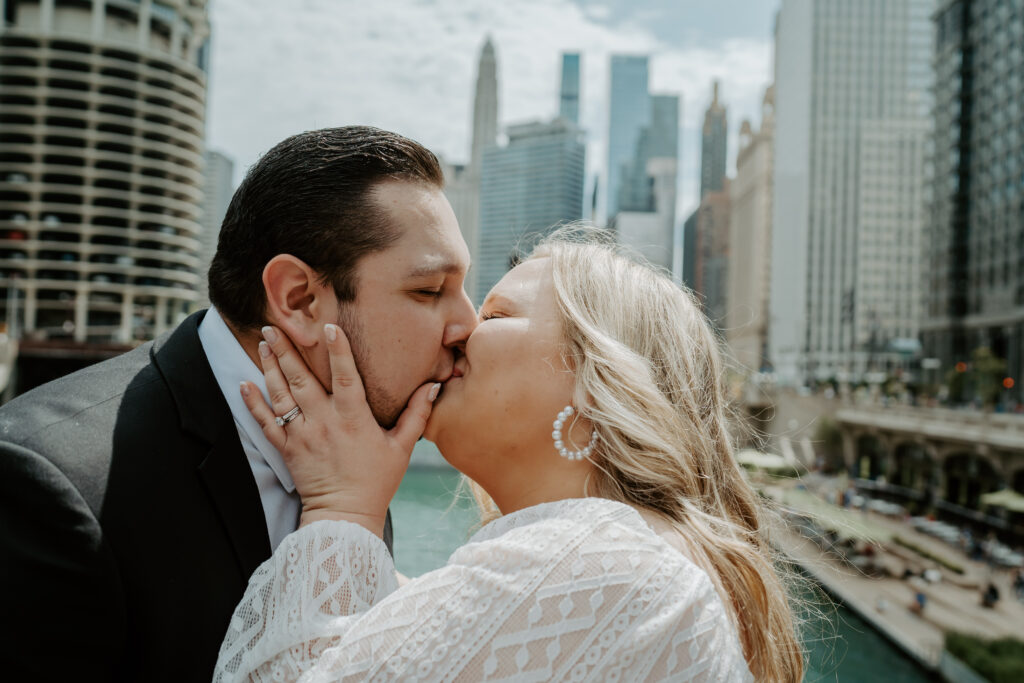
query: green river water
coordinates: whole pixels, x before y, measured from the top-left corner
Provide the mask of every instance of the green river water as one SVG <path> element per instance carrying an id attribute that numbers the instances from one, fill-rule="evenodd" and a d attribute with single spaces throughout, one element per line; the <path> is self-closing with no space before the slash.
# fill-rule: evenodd
<path id="1" fill-rule="evenodd" d="M 399 571 L 413 578 L 443 565 L 452 551 L 467 540 L 477 520 L 472 501 L 466 493 L 457 498 L 460 476 L 452 470 L 414 467 L 406 474 L 391 507 L 394 525 L 396 565 Z M 810 621 L 804 628 L 805 645 L 809 652 L 809 665 L 805 681 L 839 681 L 843 683 L 878 682 L 916 683 L 932 680 L 925 672 L 858 617 L 840 605 L 821 606 L 824 617 Z"/>

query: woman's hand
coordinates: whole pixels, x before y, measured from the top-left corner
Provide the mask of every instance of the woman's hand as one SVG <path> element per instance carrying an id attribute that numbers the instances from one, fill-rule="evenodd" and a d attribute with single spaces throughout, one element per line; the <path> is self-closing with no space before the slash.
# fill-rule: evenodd
<path id="1" fill-rule="evenodd" d="M 263 328 L 265 342 L 260 343 L 260 357 L 272 408 L 266 404 L 255 385 L 242 382 L 241 389 L 243 399 L 270 442 L 281 452 L 302 500 L 300 527 L 323 518 L 356 522 L 378 535 L 382 535 L 387 508 L 406 470 L 414 444 L 423 431 L 441 384 L 425 384 L 416 391 L 393 429 L 385 431 L 377 424 L 368 405 L 347 338 L 338 326 L 329 324 L 324 327 L 325 342 L 329 353 L 332 378 L 332 393 L 328 394 L 284 334 L 275 328 Z M 302 412 L 285 426 L 278 425 L 275 418 L 286 414 L 297 405 Z"/>

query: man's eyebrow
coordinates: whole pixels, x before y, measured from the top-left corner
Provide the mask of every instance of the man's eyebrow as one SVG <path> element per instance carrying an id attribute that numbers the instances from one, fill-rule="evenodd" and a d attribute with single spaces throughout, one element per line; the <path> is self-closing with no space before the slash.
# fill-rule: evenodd
<path id="1" fill-rule="evenodd" d="M 456 274 L 462 272 L 462 266 L 456 262 L 451 262 L 437 263 L 418 266 L 407 273 L 407 277 L 411 278 L 424 276 L 435 275 L 440 273 L 449 274 Z"/>

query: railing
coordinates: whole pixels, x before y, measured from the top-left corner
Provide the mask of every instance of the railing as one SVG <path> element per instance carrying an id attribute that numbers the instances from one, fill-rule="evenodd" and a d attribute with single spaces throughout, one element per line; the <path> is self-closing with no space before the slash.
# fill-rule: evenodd
<path id="1" fill-rule="evenodd" d="M 918 408 L 906 406 L 852 406 L 839 409 L 836 414 L 838 423 L 883 429 L 895 432 L 910 433 L 953 441 L 984 443 L 1003 448 L 1024 450 L 1024 415 L 1004 414 L 942 408 Z"/>

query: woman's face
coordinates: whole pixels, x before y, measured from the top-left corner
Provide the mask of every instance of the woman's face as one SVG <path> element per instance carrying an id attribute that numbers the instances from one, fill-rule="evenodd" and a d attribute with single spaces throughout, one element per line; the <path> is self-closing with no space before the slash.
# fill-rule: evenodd
<path id="1" fill-rule="evenodd" d="M 554 294 L 550 258 L 528 260 L 513 269 L 492 289 L 480 310 L 480 323 L 467 341 L 465 355 L 456 362 L 454 376 L 446 383 L 434 407 L 424 436 L 436 444 L 450 463 L 488 489 L 488 479 L 514 476 L 532 469 L 530 464 L 559 459 L 550 432 L 559 411 L 571 402 L 574 378 L 562 359 L 561 327 Z M 589 435 L 567 428 L 563 431 L 574 438 L 579 448 L 585 445 Z"/>

